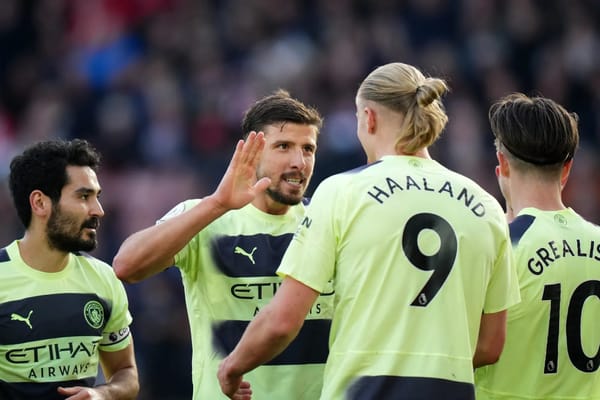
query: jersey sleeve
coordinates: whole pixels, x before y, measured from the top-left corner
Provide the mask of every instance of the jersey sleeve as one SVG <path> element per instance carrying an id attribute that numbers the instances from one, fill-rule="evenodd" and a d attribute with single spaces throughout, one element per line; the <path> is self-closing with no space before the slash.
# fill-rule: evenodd
<path id="1" fill-rule="evenodd" d="M 131 342 L 131 335 L 129 327 L 132 321 L 132 317 L 129 311 L 129 305 L 126 291 L 122 283 L 117 277 L 113 275 L 110 280 L 112 299 L 111 297 L 112 309 L 110 317 L 104 329 L 102 338 L 100 342 L 100 350 L 109 352 L 121 350 L 127 347 Z"/>
<path id="2" fill-rule="evenodd" d="M 484 313 L 492 313 L 499 312 L 507 308 L 520 302 L 520 296 L 518 279 L 513 252 L 508 233 L 508 228 L 505 229 L 504 239 L 500 241 L 499 247 L 498 256 L 492 270 L 491 276 L 488 285 L 484 307 Z"/>
<path id="3" fill-rule="evenodd" d="M 174 258 L 176 266 L 183 270 L 186 270 L 188 265 L 196 265 L 197 263 L 196 257 L 198 256 L 197 252 L 191 251 L 192 248 L 197 248 L 197 242 L 202 231 L 201 231 L 176 254 Z M 157 225 L 162 223 L 172 218 L 188 211 L 199 203 L 200 203 L 201 199 L 192 199 L 190 200 L 186 200 L 176 205 L 156 222 Z"/>
<path id="4" fill-rule="evenodd" d="M 328 178 L 317 187 L 309 205 L 307 206 L 306 213 L 295 233 L 293 239 L 284 255 L 277 272 L 282 277 L 289 276 L 321 293 L 327 290 L 329 281 L 333 278 L 335 271 L 335 258 L 338 234 L 335 220 L 336 212 L 335 206 L 341 206 L 338 202 L 336 184 L 332 178 Z"/>

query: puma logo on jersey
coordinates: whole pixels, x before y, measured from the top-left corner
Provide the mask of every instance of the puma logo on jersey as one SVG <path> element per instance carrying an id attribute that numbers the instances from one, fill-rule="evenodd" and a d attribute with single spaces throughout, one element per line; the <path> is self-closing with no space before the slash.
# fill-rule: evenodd
<path id="1" fill-rule="evenodd" d="M 234 253 L 243 255 L 249 258 L 253 265 L 255 262 L 253 256 L 254 252 L 256 251 L 257 247 L 254 247 L 250 253 L 249 253 L 242 248 L 238 246 L 236 246 L 234 250 Z"/>
<path id="2" fill-rule="evenodd" d="M 27 318 L 24 317 L 18 314 L 14 313 L 11 314 L 11 320 L 14 320 L 24 322 L 31 330 L 32 328 L 32 326 L 30 322 L 30 318 L 33 312 L 33 310 L 30 310 L 28 314 Z"/>

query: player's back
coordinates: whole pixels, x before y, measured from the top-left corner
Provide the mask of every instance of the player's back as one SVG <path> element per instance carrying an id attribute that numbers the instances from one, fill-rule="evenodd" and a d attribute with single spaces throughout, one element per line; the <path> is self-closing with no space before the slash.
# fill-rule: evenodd
<path id="1" fill-rule="evenodd" d="M 526 207 L 510 225 L 511 234 L 520 282 L 522 302 L 509 310 L 506 344 L 499 363 L 478 369 L 476 376 L 478 399 L 600 399 L 600 324 L 600 228 L 586 221 L 570 209 L 559 211 L 542 211 Z"/>
<path id="2" fill-rule="evenodd" d="M 338 178 L 338 186 L 344 186 L 345 197 L 336 198 L 335 211 L 339 234 L 335 281 L 337 303 L 334 316 L 333 341 L 325 378 L 341 379 L 340 387 L 351 384 L 354 398 L 378 398 L 374 391 L 378 387 L 409 384 L 407 377 L 418 380 L 414 390 L 433 386 L 440 382 L 465 383 L 464 394 L 473 391 L 472 357 L 477 342 L 481 312 L 496 312 L 506 308 L 508 279 L 503 279 L 501 283 L 493 282 L 497 269 L 509 269 L 510 251 L 507 226 L 501 208 L 495 199 L 472 181 L 443 167 L 433 160 L 402 156 L 390 156 L 359 171 L 353 171 Z M 341 373 L 355 377 L 353 382 L 345 382 L 336 375 Z"/>

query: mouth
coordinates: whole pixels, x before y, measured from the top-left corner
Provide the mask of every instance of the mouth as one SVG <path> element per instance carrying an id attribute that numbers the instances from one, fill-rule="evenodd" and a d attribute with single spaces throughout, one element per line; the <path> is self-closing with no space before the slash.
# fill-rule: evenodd
<path id="1" fill-rule="evenodd" d="M 82 229 L 85 229 L 90 230 L 95 232 L 99 225 L 99 221 L 96 219 L 92 219 L 83 224 Z"/>
<path id="2" fill-rule="evenodd" d="M 283 175 L 282 180 L 292 186 L 297 187 L 302 187 L 306 180 L 306 179 L 303 175 L 295 174 L 287 174 Z"/>
<path id="3" fill-rule="evenodd" d="M 305 180 L 304 179 L 294 178 L 285 178 L 284 181 L 289 184 L 293 186 L 296 186 L 301 187 Z"/>

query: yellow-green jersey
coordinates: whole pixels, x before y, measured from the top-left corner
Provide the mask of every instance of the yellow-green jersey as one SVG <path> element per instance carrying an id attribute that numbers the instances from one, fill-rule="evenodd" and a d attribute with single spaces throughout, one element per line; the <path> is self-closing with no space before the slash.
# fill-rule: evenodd
<path id="1" fill-rule="evenodd" d="M 132 321 L 125 289 L 109 265 L 88 255 L 71 253 L 66 267 L 61 272 L 49 273 L 30 268 L 21 258 L 17 240 L 0 250 L 0 400 L 44 400 L 65 399 L 57 393 L 57 386 L 94 386 L 98 371 L 99 351 L 113 352 L 126 348 L 131 342 L 129 326 Z"/>
<path id="2" fill-rule="evenodd" d="M 519 278 L 522 302 L 509 309 L 506 341 L 500 360 L 495 364 L 476 370 L 477 399 L 574 399 L 600 400 L 600 227 L 586 221 L 571 209 L 556 211 L 543 211 L 532 208 L 524 208 L 510 225 L 510 229 Z"/>
<path id="3" fill-rule="evenodd" d="M 276 275 L 276 270 L 291 239 L 304 214 L 305 204 L 293 205 L 285 215 L 273 215 L 265 213 L 250 204 L 238 210 L 230 211 L 210 224 L 197 234 L 175 257 L 175 264 L 181 271 L 185 293 L 193 347 L 193 398 L 197 400 L 212 399 L 228 399 L 222 393 L 216 376 L 219 362 L 233 350 L 250 321 L 271 299 L 281 284 L 281 278 Z M 328 338 L 331 322 L 333 296 L 330 286 L 316 301 L 299 335 L 285 351 L 269 363 L 245 375 L 244 379 L 252 384 L 253 398 L 266 399 L 313 400 L 319 396 L 322 385 L 324 367 L 328 352 Z M 185 211 L 198 204 L 199 200 L 188 200 L 175 207 L 163 220 Z"/>
<path id="4" fill-rule="evenodd" d="M 278 273 L 295 279 L 318 291 L 322 291 L 330 280 L 334 281 L 335 301 L 330 340 L 330 352 L 327 362 L 321 399 L 377 400 L 382 399 L 474 399 L 472 360 L 476 346 L 482 313 L 500 312 L 518 301 L 518 288 L 512 258 L 507 224 L 499 203 L 474 182 L 442 166 L 434 160 L 405 156 L 387 156 L 368 166 L 327 178 L 317 188 L 302 223 L 285 255 Z"/>

